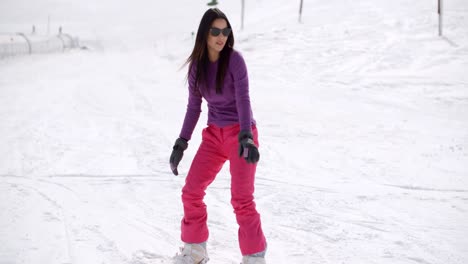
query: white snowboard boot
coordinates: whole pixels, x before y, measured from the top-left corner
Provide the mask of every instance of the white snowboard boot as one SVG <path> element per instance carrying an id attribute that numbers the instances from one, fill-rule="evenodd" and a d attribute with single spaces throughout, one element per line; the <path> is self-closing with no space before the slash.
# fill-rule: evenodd
<path id="1" fill-rule="evenodd" d="M 243 256 L 242 263 L 240 264 L 266 264 L 265 258 L 263 257 L 257 257 L 249 255 L 245 256 Z"/>
<path id="2" fill-rule="evenodd" d="M 177 264 L 202 264 L 207 263 L 209 259 L 208 256 L 206 248 L 201 244 L 193 244 L 185 243 L 184 247 L 180 249 L 181 252 L 176 255 L 174 259 L 174 263 Z"/>

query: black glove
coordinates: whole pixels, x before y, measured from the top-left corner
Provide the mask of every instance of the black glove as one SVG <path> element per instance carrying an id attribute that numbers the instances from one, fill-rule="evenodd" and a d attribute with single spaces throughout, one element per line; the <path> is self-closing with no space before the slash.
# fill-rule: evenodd
<path id="1" fill-rule="evenodd" d="M 258 149 L 253 140 L 252 132 L 248 131 L 241 131 L 238 136 L 239 144 L 239 156 L 243 157 L 248 163 L 256 163 L 259 161 L 260 155 Z"/>
<path id="2" fill-rule="evenodd" d="M 182 138 L 178 138 L 175 142 L 174 147 L 173 145 L 173 150 L 170 157 L 170 166 L 172 171 L 174 175 L 178 175 L 178 172 L 177 167 L 183 156 L 183 152 L 187 149 L 188 145 L 188 141 Z"/>

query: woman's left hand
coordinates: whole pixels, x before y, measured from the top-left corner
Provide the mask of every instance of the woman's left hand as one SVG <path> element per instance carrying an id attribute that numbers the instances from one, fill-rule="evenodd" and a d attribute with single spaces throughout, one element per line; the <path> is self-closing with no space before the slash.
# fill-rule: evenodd
<path id="1" fill-rule="evenodd" d="M 252 133 L 249 131 L 241 131 L 238 136 L 239 142 L 239 156 L 243 157 L 248 163 L 252 163 L 254 164 L 258 162 L 260 157 L 259 150 L 258 152 L 258 147 L 254 144 Z"/>

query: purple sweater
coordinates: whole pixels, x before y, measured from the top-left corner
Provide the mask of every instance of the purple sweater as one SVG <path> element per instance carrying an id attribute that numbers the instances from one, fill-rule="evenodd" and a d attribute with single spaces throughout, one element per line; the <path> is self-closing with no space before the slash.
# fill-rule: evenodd
<path id="1" fill-rule="evenodd" d="M 205 99 L 208 105 L 208 125 L 214 125 L 220 127 L 236 124 L 240 124 L 240 129 L 243 130 L 251 131 L 251 126 L 256 123 L 253 118 L 250 101 L 249 92 L 248 74 L 245 62 L 243 58 L 237 51 L 233 50 L 226 75 L 223 83 L 222 94 L 216 94 L 216 75 L 218 68 L 218 62 L 210 63 L 208 71 L 207 80 L 208 89 L 194 89 L 195 83 L 195 71 L 193 66 L 190 70 L 188 79 L 189 87 L 189 93 L 187 109 L 182 129 L 179 137 L 190 140 L 195 127 L 199 119 L 201 111 L 202 98 Z"/>

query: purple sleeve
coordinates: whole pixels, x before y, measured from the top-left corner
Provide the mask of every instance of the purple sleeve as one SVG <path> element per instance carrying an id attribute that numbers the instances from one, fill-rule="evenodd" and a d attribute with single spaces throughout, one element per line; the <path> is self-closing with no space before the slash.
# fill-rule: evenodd
<path id="1" fill-rule="evenodd" d="M 249 87 L 248 74 L 245 62 L 242 56 L 238 53 L 234 52 L 231 58 L 233 79 L 234 81 L 235 93 L 238 115 L 240 126 L 241 131 L 243 130 L 247 131 L 251 131 L 252 121 L 251 102 L 250 104 Z"/>
<path id="2" fill-rule="evenodd" d="M 188 79 L 189 86 L 188 88 L 189 92 L 187 108 L 186 113 L 181 131 L 179 137 L 187 140 L 187 141 L 191 139 L 192 134 L 199 119 L 201 111 L 202 97 L 201 95 L 195 87 L 195 67 L 191 67 Z"/>

